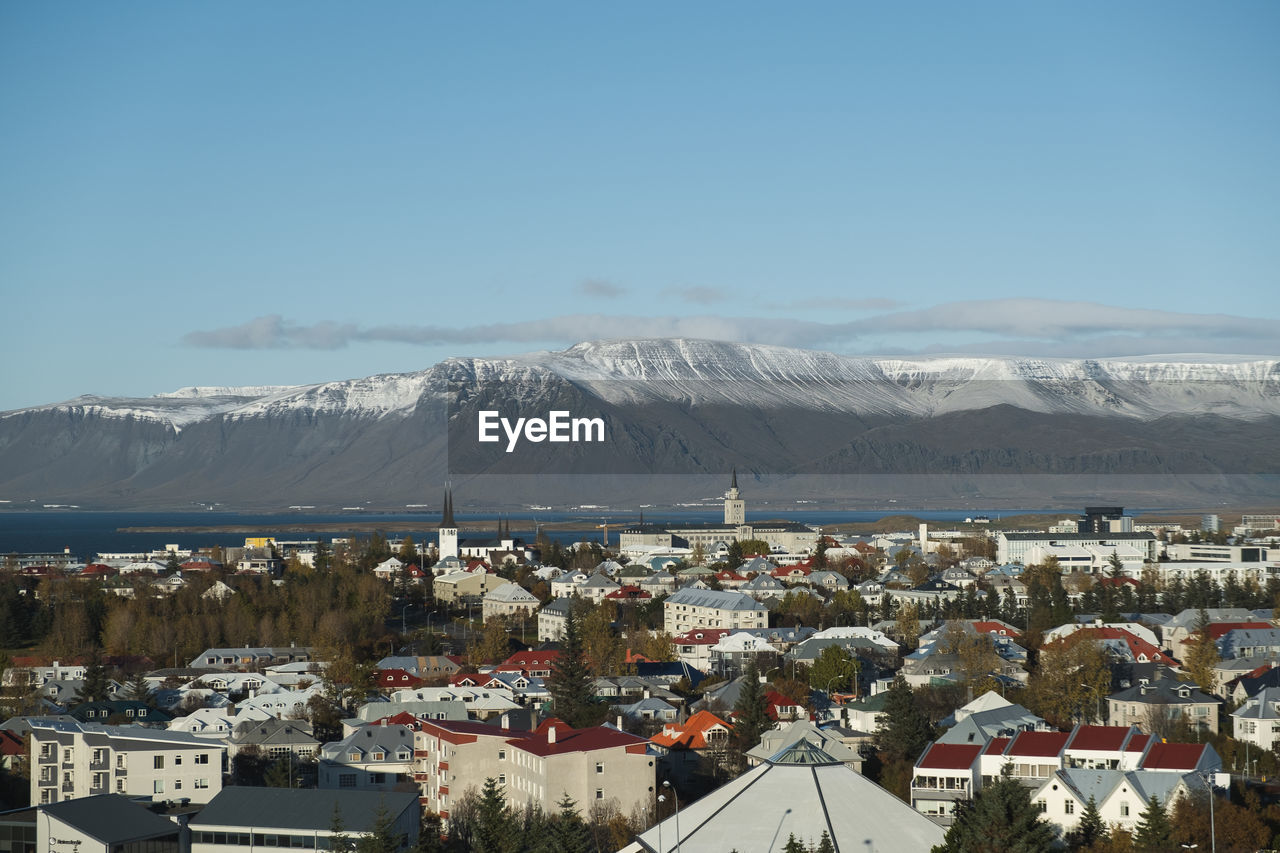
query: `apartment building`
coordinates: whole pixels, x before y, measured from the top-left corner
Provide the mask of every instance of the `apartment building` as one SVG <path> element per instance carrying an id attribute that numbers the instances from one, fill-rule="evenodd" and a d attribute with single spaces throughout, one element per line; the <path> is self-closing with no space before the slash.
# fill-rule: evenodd
<path id="1" fill-rule="evenodd" d="M 656 778 L 655 759 L 646 740 L 607 726 L 576 730 L 555 719 L 548 719 L 532 731 L 518 731 L 475 722 L 424 721 L 415 739 L 416 780 L 422 787 L 421 805 L 447 819 L 451 807 L 468 789 L 481 789 L 488 778 L 494 778 L 503 789 L 509 804 L 517 810 L 526 805 L 536 805 L 552 813 L 567 794 L 584 814 L 595 804 L 616 806 L 624 815 L 651 803 Z"/>
<path id="2" fill-rule="evenodd" d="M 664 630 L 674 637 L 698 629 L 715 628 L 744 629 L 768 628 L 768 610 L 766 606 L 749 595 L 739 592 L 686 588 L 671 595 L 664 602 Z"/>
<path id="3" fill-rule="evenodd" d="M 30 795 L 32 804 L 47 804 L 83 797 L 111 793 L 162 800 L 187 799 L 197 803 L 209 802 L 222 788 L 224 745 L 191 734 L 161 730 L 34 718 L 31 722 Z"/>

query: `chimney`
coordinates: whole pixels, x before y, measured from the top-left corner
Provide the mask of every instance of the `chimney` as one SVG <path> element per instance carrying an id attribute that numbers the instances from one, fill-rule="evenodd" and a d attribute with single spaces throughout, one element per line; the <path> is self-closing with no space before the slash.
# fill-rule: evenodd
<path id="1" fill-rule="evenodd" d="M 623 727 L 623 716 L 618 714 L 616 722 L 616 726 L 620 731 Z"/>
<path id="2" fill-rule="evenodd" d="M 505 713 L 501 715 L 500 722 L 501 728 L 504 730 L 509 730 L 510 726 L 510 721 L 509 714 Z"/>
<path id="3" fill-rule="evenodd" d="M 547 742 L 550 744 L 556 744 L 556 729 L 554 725 L 550 725 L 547 730 Z"/>

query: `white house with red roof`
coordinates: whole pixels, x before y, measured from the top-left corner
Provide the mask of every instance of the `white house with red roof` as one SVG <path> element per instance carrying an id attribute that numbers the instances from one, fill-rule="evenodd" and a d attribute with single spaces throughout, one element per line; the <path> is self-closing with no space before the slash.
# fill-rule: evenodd
<path id="1" fill-rule="evenodd" d="M 698 670 L 705 672 L 710 671 L 711 649 L 726 636 L 734 632 L 730 629 L 718 628 L 714 629 L 696 629 L 673 637 L 673 647 L 679 660 Z"/>
<path id="2" fill-rule="evenodd" d="M 731 723 L 710 711 L 702 710 L 692 715 L 683 723 L 668 723 L 650 739 L 665 775 L 678 782 L 686 781 L 698 773 L 712 774 L 724 765 L 728 758 L 728 750 L 732 727 Z"/>
<path id="3" fill-rule="evenodd" d="M 933 743 L 926 750 L 914 768 L 911 790 L 913 806 L 945 826 L 952 821 L 957 800 L 970 799 L 978 790 L 1006 773 L 1037 792 L 1054 822 L 1069 829 L 1075 822 L 1067 802 L 1084 803 L 1077 795 L 1087 774 L 1117 774 L 1106 795 L 1119 788 L 1121 775 L 1130 774 L 1128 785 L 1168 793 L 1183 775 L 1215 771 L 1221 768 L 1221 759 L 1209 744 L 1160 743 L 1136 727 L 1078 725 L 1069 732 L 1023 731 L 1012 737 L 994 737 L 984 743 Z M 1075 786 L 1074 792 L 1052 787 L 1052 781 Z M 1116 801 L 1114 817 L 1127 818 Z M 1166 778 L 1156 779 L 1153 774 L 1164 774 Z M 1142 812 L 1140 803 L 1133 817 Z M 1099 806 L 1103 798 L 1095 793 Z"/>

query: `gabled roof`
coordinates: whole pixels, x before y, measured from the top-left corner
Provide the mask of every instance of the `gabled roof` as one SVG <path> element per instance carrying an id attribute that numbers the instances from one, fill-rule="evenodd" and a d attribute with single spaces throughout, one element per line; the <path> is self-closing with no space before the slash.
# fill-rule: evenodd
<path id="1" fill-rule="evenodd" d="M 1036 732 L 1029 731 L 1020 733 L 1013 738 L 1005 752 L 1008 756 L 1051 757 L 1055 757 L 1060 755 L 1070 735 L 1066 732 Z"/>
<path id="2" fill-rule="evenodd" d="M 718 726 L 730 731 L 733 730 L 731 724 L 713 713 L 703 710 L 694 714 L 682 725 L 669 725 L 650 739 L 653 743 L 667 748 L 704 749 L 708 747 L 706 733 Z"/>
<path id="3" fill-rule="evenodd" d="M 1152 746 L 1141 766 L 1145 770 L 1180 770 L 1188 772 L 1196 769 L 1207 750 L 1212 748 L 1205 744 L 1166 743 L 1157 743 Z"/>
<path id="4" fill-rule="evenodd" d="M 225 788 L 189 822 L 193 829 L 222 826 L 260 829 L 313 830 L 327 831 L 331 826 L 335 810 L 339 810 L 347 832 L 365 832 L 371 830 L 382 807 L 394 822 L 409 809 L 418 810 L 417 793 L 349 790 L 297 789 L 229 786 Z"/>
<path id="5" fill-rule="evenodd" d="M 917 762 L 916 767 L 923 769 L 954 770 L 966 770 L 971 768 L 975 760 L 982 752 L 984 747 L 980 744 L 950 744 L 932 743 Z"/>
<path id="6" fill-rule="evenodd" d="M 544 756 L 577 752 L 585 752 L 622 747 L 643 752 L 648 742 L 644 739 L 608 726 L 600 726 L 583 729 L 573 729 L 561 721 L 553 718 L 545 721 L 526 737 L 511 741 L 516 748 L 540 756 Z"/>
<path id="7" fill-rule="evenodd" d="M 1134 730 L 1130 728 L 1117 726 L 1079 725 L 1074 730 L 1065 748 L 1069 750 L 1112 751 L 1120 750 Z"/>

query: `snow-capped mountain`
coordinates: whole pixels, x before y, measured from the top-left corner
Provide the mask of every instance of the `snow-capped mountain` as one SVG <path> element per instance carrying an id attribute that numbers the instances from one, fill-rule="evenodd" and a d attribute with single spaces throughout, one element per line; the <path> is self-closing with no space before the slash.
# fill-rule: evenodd
<path id="1" fill-rule="evenodd" d="M 995 474 L 1144 474 L 1184 478 L 1241 475 L 1267 478 L 1279 473 L 1274 447 L 1280 415 L 1280 359 L 1182 356 L 1089 360 L 969 357 L 859 358 L 814 351 L 697 340 L 632 340 L 583 343 L 565 350 L 512 357 L 451 359 L 422 371 L 300 386 L 194 387 L 140 399 L 89 396 L 0 414 L 0 498 L 112 502 L 116 505 L 176 505 L 198 500 L 275 505 L 335 502 L 421 500 L 448 474 L 720 473 L 732 466 L 759 474 L 918 474 L 977 477 Z M 449 430 L 481 405 L 533 413 L 552 405 L 599 413 L 610 421 L 611 440 L 603 455 L 527 457 L 524 469 L 502 468 L 505 458 L 464 452 L 447 440 Z"/>
<path id="2" fill-rule="evenodd" d="M 1171 414 L 1211 414 L 1247 419 L 1280 414 L 1280 359 L 1180 356 L 1098 360 L 973 357 L 869 358 L 770 346 L 680 339 L 581 343 L 563 351 L 533 353 L 519 357 L 450 359 L 428 370 L 301 386 L 191 387 L 146 398 L 80 397 L 69 401 L 0 414 L 0 420 L 42 411 L 153 421 L 179 429 L 202 420 L 282 415 L 287 413 L 334 414 L 364 417 L 409 416 L 424 399 L 446 401 L 449 385 L 501 384 L 514 389 L 542 384 L 553 378 L 567 380 L 611 402 L 670 401 L 693 404 L 726 404 L 757 408 L 806 408 L 847 413 L 928 416 L 1005 404 L 1037 412 L 1120 415 L 1145 419 Z"/>

